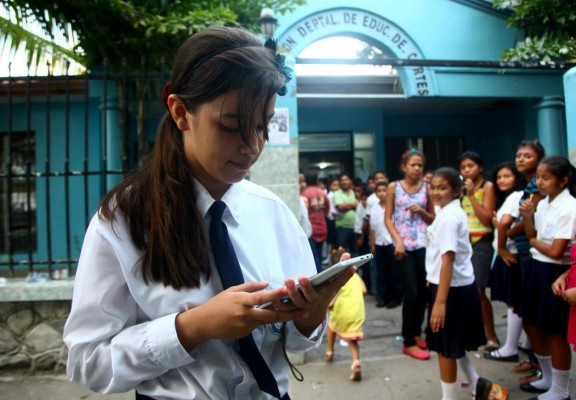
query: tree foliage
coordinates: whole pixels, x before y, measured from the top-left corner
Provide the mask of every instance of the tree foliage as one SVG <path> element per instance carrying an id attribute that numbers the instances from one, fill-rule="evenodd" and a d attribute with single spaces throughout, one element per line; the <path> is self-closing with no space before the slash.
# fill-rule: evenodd
<path id="1" fill-rule="evenodd" d="M 230 0 L 226 2 L 215 0 L 192 1 L 144 0 L 0 0 L 1 4 L 7 9 L 12 10 L 17 19 L 16 25 L 27 18 L 34 18 L 51 38 L 57 30 L 66 36 L 72 31 L 77 35 L 78 47 L 74 49 L 76 54 L 82 57 L 85 65 L 89 67 L 101 65 L 106 58 L 111 67 L 117 69 L 125 67 L 131 70 L 140 68 L 143 56 L 147 55 L 147 68 L 159 69 L 163 58 L 170 62 L 175 48 L 187 37 L 204 27 L 213 25 L 242 26 L 255 31 L 261 8 L 270 7 L 281 15 L 304 3 L 304 0 Z M 2 36 L 11 38 L 15 31 L 2 28 Z M 6 26 L 11 22 L 3 21 Z M 121 64 L 124 58 L 126 65 Z M 21 34 L 21 41 L 25 39 Z"/>
<path id="2" fill-rule="evenodd" d="M 508 19 L 508 25 L 525 30 L 526 36 L 518 42 L 515 48 L 504 51 L 503 58 L 510 61 L 540 60 L 545 61 L 576 61 L 576 1 L 572 0 L 493 0 L 494 6 L 499 9 L 511 9 L 515 12 Z"/>
<path id="3" fill-rule="evenodd" d="M 32 65 L 44 60 L 48 61 L 51 65 L 66 64 L 70 61 L 83 62 L 84 60 L 82 55 L 53 41 L 47 39 L 28 30 L 25 21 L 20 21 L 20 23 L 13 23 L 8 17 L 0 16 L 0 53 L 0 57 L 4 56 L 8 58 L 14 57 L 16 50 L 23 46 L 25 50 L 27 65 Z"/>

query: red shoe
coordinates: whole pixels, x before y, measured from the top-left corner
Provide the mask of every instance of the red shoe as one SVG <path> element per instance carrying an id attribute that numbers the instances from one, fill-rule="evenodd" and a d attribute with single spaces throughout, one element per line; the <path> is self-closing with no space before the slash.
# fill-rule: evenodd
<path id="1" fill-rule="evenodd" d="M 419 348 L 416 346 L 411 348 L 403 347 L 403 353 L 416 359 L 421 360 L 427 360 L 430 358 L 430 354 L 427 350 L 423 350 Z M 414 347 L 416 347 L 416 350 L 410 350 L 414 348 Z"/>
<path id="2" fill-rule="evenodd" d="M 415 337 L 416 345 L 418 347 L 422 350 L 426 350 L 428 349 L 426 341 L 419 337 Z"/>

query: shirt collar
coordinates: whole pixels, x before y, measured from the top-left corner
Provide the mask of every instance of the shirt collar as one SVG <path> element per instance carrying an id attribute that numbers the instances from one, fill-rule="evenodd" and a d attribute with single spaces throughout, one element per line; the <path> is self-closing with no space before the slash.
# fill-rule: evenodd
<path id="1" fill-rule="evenodd" d="M 442 206 L 441 211 L 447 210 L 454 207 L 461 207 L 460 203 L 460 199 L 457 198 L 452 200 L 443 207 Z"/>
<path id="2" fill-rule="evenodd" d="M 242 199 L 244 192 L 243 185 L 243 181 L 231 185 L 224 195 L 221 200 L 227 205 L 225 212 L 224 210 L 224 215 L 230 214 L 234 221 L 238 222 L 241 214 L 242 204 L 243 204 Z M 210 208 L 215 201 L 215 200 L 201 183 L 195 179 L 194 180 L 196 191 L 196 204 L 201 215 L 205 218 Z"/>
<path id="3" fill-rule="evenodd" d="M 548 200 L 549 206 L 556 208 L 557 208 L 561 207 L 564 202 L 563 200 L 568 196 L 570 196 L 568 189 L 569 188 L 564 188 L 556 197 L 553 201 L 550 201 L 548 195 Z"/>

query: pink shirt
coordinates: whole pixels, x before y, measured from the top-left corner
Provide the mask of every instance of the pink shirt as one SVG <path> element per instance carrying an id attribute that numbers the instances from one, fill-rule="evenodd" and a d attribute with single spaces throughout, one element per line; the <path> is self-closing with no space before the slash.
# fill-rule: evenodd
<path id="1" fill-rule="evenodd" d="M 310 221 L 312 226 L 312 234 L 311 238 L 317 242 L 321 242 L 327 240 L 327 230 L 326 219 L 329 209 L 330 202 L 325 192 L 321 189 L 317 187 L 312 186 L 306 188 L 301 195 L 307 199 L 308 212 Z"/>

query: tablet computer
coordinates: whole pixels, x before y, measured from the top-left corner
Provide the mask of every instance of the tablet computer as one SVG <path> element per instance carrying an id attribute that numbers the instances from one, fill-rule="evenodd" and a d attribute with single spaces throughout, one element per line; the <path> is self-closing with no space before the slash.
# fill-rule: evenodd
<path id="1" fill-rule="evenodd" d="M 372 253 L 368 253 L 363 255 L 343 260 L 316 274 L 310 277 L 309 278 L 313 287 L 317 287 L 336 278 L 351 266 L 359 267 L 370 261 L 373 257 Z M 257 308 L 267 308 L 273 304 L 270 302 L 257 306 Z M 291 301 L 289 297 L 281 298 L 282 302 L 288 303 Z"/>

